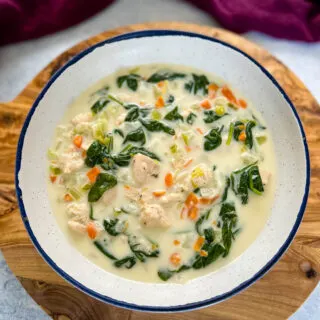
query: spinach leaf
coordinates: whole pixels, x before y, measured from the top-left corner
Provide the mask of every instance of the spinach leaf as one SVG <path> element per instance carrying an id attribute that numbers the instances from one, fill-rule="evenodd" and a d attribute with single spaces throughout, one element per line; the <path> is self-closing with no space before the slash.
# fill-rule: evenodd
<path id="1" fill-rule="evenodd" d="M 95 202 L 99 200 L 104 193 L 106 191 L 112 188 L 117 184 L 117 180 L 115 176 L 107 173 L 100 173 L 97 177 L 96 181 L 94 184 L 91 188 L 88 194 L 88 201 L 91 202 Z"/>
<path id="2" fill-rule="evenodd" d="M 170 94 L 167 100 L 167 104 L 170 104 L 174 102 L 175 98 L 174 96 Z"/>
<path id="3" fill-rule="evenodd" d="M 95 241 L 93 242 L 94 244 L 98 249 L 100 251 L 106 256 L 110 259 L 113 260 L 117 260 L 117 258 L 110 253 L 105 247 L 105 246 L 98 241 Z"/>
<path id="4" fill-rule="evenodd" d="M 262 125 L 261 123 L 256 116 L 252 114 L 252 117 L 254 121 L 255 121 L 258 126 L 259 129 L 263 130 L 267 129 L 266 126 Z"/>
<path id="5" fill-rule="evenodd" d="M 178 112 L 178 107 L 176 106 L 173 110 L 166 114 L 164 118 L 165 120 L 174 121 L 175 121 L 179 120 L 184 121 L 184 119 L 182 115 Z"/>
<path id="6" fill-rule="evenodd" d="M 120 129 L 114 129 L 113 132 L 119 135 L 123 138 L 124 138 L 124 134 L 122 130 Z"/>
<path id="7" fill-rule="evenodd" d="M 227 221 L 226 220 L 223 224 L 222 229 L 222 237 L 223 245 L 225 249 L 223 256 L 224 257 L 228 255 L 232 244 L 232 240 L 233 236 L 232 227 L 231 223 Z"/>
<path id="8" fill-rule="evenodd" d="M 104 219 L 103 223 L 104 227 L 104 228 L 107 232 L 109 234 L 112 236 L 116 236 L 120 234 L 124 231 L 125 227 L 125 223 L 120 221 L 116 218 L 117 219 Z"/>
<path id="9" fill-rule="evenodd" d="M 205 257 L 198 254 L 196 255 L 193 263 L 192 266 L 194 269 L 198 269 L 203 268 L 209 265 L 218 259 L 224 252 L 225 251 L 223 247 L 219 244 L 218 243 L 214 244 L 215 243 L 207 244 L 207 243 L 203 246 L 203 250 L 204 250 L 209 254 Z"/>
<path id="10" fill-rule="evenodd" d="M 250 167 L 248 171 L 249 185 L 250 190 L 259 195 L 263 195 L 262 194 L 264 191 L 264 189 L 258 166 L 254 165 L 255 166 Z"/>
<path id="11" fill-rule="evenodd" d="M 182 73 L 171 72 L 167 71 L 160 71 L 151 75 L 147 80 L 147 82 L 151 83 L 155 83 L 166 80 L 172 81 L 173 80 L 181 78 L 185 78 L 186 75 Z"/>
<path id="12" fill-rule="evenodd" d="M 247 122 L 245 132 L 246 132 L 246 136 L 245 145 L 246 145 L 250 148 L 248 149 L 252 149 L 253 145 L 253 141 L 252 128 L 256 126 L 256 124 L 255 122 L 250 120 L 250 121 Z"/>
<path id="13" fill-rule="evenodd" d="M 174 275 L 175 271 L 172 271 L 168 269 L 161 269 L 158 271 L 158 275 L 161 280 L 166 281 L 172 277 Z"/>
<path id="14" fill-rule="evenodd" d="M 219 128 L 215 128 L 211 129 L 209 133 L 204 136 L 205 141 L 204 144 L 204 148 L 206 151 L 210 151 L 215 149 L 221 145 L 222 141 L 221 133 L 223 129 L 223 125 L 219 130 Z"/>
<path id="15" fill-rule="evenodd" d="M 136 258 L 133 256 L 127 256 L 126 258 L 120 259 L 115 262 L 114 261 L 114 266 L 118 268 L 121 268 L 123 266 L 127 268 L 127 269 L 131 269 L 136 263 Z"/>
<path id="16" fill-rule="evenodd" d="M 187 116 L 186 122 L 191 125 L 194 123 L 195 119 L 196 117 L 197 119 L 197 115 L 192 112 Z"/>
<path id="17" fill-rule="evenodd" d="M 144 127 L 149 131 L 154 132 L 159 132 L 161 131 L 166 133 L 170 135 L 175 135 L 175 130 L 169 126 L 168 126 L 162 122 L 154 120 L 147 120 L 139 119 L 139 120 Z"/>
<path id="18" fill-rule="evenodd" d="M 100 164 L 104 162 L 104 159 L 106 159 L 109 157 L 106 146 L 100 142 L 98 141 L 94 141 L 90 146 L 87 151 L 85 162 L 85 164 L 89 167 L 93 167 L 98 164 Z"/>
<path id="19" fill-rule="evenodd" d="M 111 153 L 113 149 L 113 141 L 114 143 L 113 136 L 110 134 L 109 134 L 105 137 L 104 141 L 106 148 L 107 153 Z"/>
<path id="20" fill-rule="evenodd" d="M 204 95 L 208 94 L 208 90 L 207 87 L 209 84 L 209 82 L 206 76 L 204 75 L 200 75 L 192 74 L 193 78 L 194 79 L 185 84 L 185 89 L 191 93 L 196 94 L 201 91 L 202 91 L 202 95 Z"/>
<path id="21" fill-rule="evenodd" d="M 203 234 L 203 233 L 200 228 L 206 217 L 206 215 L 203 215 L 196 221 L 195 226 L 196 231 L 201 237 Z"/>
<path id="22" fill-rule="evenodd" d="M 90 212 L 89 216 L 90 220 L 95 220 L 94 217 L 93 204 L 91 203 L 89 203 L 90 207 Z"/>
<path id="23" fill-rule="evenodd" d="M 127 74 L 129 75 L 124 75 L 117 78 L 117 84 L 120 89 L 124 83 L 126 83 L 129 89 L 133 90 L 131 91 L 136 91 L 138 87 L 138 80 L 142 79 L 141 78 L 141 76 L 136 74 Z"/>
<path id="24" fill-rule="evenodd" d="M 158 257 L 160 253 L 161 252 L 157 249 L 153 250 L 144 250 L 141 245 L 141 244 L 137 242 L 137 240 L 135 236 L 129 236 L 128 239 L 128 244 L 132 252 L 135 256 L 136 258 L 142 262 L 145 262 L 147 257 Z"/>
<path id="25" fill-rule="evenodd" d="M 226 183 L 223 195 L 221 201 L 223 202 L 227 200 L 229 187 L 230 187 L 230 178 L 228 177 L 226 177 Z"/>
<path id="26" fill-rule="evenodd" d="M 234 124 L 233 132 L 233 136 L 236 141 L 239 141 L 239 137 L 240 133 L 244 130 L 245 126 L 245 124 L 241 121 L 236 121 Z"/>
<path id="27" fill-rule="evenodd" d="M 130 108 L 129 111 L 126 116 L 125 121 L 128 122 L 136 121 L 139 117 L 140 116 L 145 117 L 149 114 L 150 110 L 145 108 L 143 108 L 136 106 L 134 106 Z"/>
<path id="28" fill-rule="evenodd" d="M 108 85 L 104 87 L 103 87 L 95 92 L 90 95 L 92 96 L 97 95 L 102 96 L 107 95 L 110 88 Z"/>
<path id="29" fill-rule="evenodd" d="M 202 120 L 206 123 L 213 123 L 213 122 L 218 120 L 227 115 L 229 114 L 227 113 L 226 113 L 220 116 L 215 113 L 215 111 L 211 110 L 206 110 L 208 111 L 204 111 L 205 118 Z"/>
<path id="30" fill-rule="evenodd" d="M 215 239 L 215 235 L 214 231 L 212 227 L 211 227 L 204 229 L 204 233 L 205 239 L 207 243 L 212 243 Z"/>
<path id="31" fill-rule="evenodd" d="M 92 105 L 91 110 L 94 114 L 96 114 L 100 112 L 100 111 L 106 107 L 106 105 L 111 101 L 104 98 L 101 98 L 99 99 Z"/>
<path id="32" fill-rule="evenodd" d="M 123 144 L 127 142 L 140 142 L 141 144 L 142 145 L 146 143 L 146 137 L 143 129 L 141 128 L 143 127 L 139 127 L 139 128 L 128 133 L 125 138 L 123 142 Z"/>

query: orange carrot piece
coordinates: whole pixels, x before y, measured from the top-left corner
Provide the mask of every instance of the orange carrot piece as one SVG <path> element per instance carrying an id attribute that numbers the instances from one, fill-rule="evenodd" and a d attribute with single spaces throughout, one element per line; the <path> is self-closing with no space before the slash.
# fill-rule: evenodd
<path id="1" fill-rule="evenodd" d="M 187 146 L 185 146 L 185 148 L 187 152 L 191 152 L 192 151 L 191 147 Z"/>
<path id="2" fill-rule="evenodd" d="M 186 217 L 187 212 L 187 208 L 185 207 L 183 207 L 180 213 L 180 219 L 184 219 L 185 215 Z"/>
<path id="3" fill-rule="evenodd" d="M 219 196 L 218 194 L 217 196 L 210 198 L 206 198 L 204 197 L 200 198 L 199 203 L 200 201 L 200 204 L 206 205 L 211 204 L 220 197 Z"/>
<path id="4" fill-rule="evenodd" d="M 87 225 L 87 233 L 90 239 L 95 239 L 97 235 L 97 229 L 94 223 L 93 222 L 89 222 Z"/>
<path id="5" fill-rule="evenodd" d="M 68 193 L 64 195 L 64 201 L 67 202 L 71 202 L 73 200 L 71 195 Z"/>
<path id="6" fill-rule="evenodd" d="M 130 190 L 130 186 L 126 185 L 124 185 L 124 189 L 129 190 Z"/>
<path id="7" fill-rule="evenodd" d="M 94 183 L 96 181 L 98 174 L 99 176 L 100 170 L 98 167 L 93 167 L 92 169 L 87 172 L 87 174 L 86 174 L 90 181 L 90 182 Z"/>
<path id="8" fill-rule="evenodd" d="M 197 205 L 199 201 L 198 197 L 193 193 L 190 193 L 186 199 L 185 204 L 186 205 L 188 209 Z"/>
<path id="9" fill-rule="evenodd" d="M 199 236 L 194 244 L 193 249 L 198 252 L 199 252 L 205 241 L 205 238 L 203 236 Z"/>
<path id="10" fill-rule="evenodd" d="M 180 245 L 181 242 L 179 240 L 175 239 L 173 242 L 173 244 L 177 246 Z"/>
<path id="11" fill-rule="evenodd" d="M 78 148 L 80 148 L 82 144 L 83 139 L 82 136 L 78 135 L 76 135 L 73 139 L 73 144 Z"/>
<path id="12" fill-rule="evenodd" d="M 87 153 L 86 150 L 83 150 L 81 154 L 83 158 L 85 158 Z"/>
<path id="13" fill-rule="evenodd" d="M 232 91 L 227 87 L 223 87 L 221 92 L 222 92 L 223 95 L 231 102 L 235 104 L 237 104 L 237 101 Z"/>
<path id="14" fill-rule="evenodd" d="M 203 132 L 201 128 L 196 128 L 197 132 L 202 135 L 203 135 Z"/>
<path id="15" fill-rule="evenodd" d="M 207 100 L 203 100 L 200 104 L 202 108 L 207 110 L 210 109 L 211 109 L 211 105 L 209 101 L 210 100 L 205 99 Z"/>
<path id="16" fill-rule="evenodd" d="M 181 262 L 181 255 L 178 253 L 173 253 L 170 257 L 170 262 L 175 266 L 179 266 Z"/>
<path id="17" fill-rule="evenodd" d="M 216 96 L 216 92 L 219 88 L 215 83 L 211 83 L 208 87 L 208 95 L 210 99 L 212 99 Z"/>
<path id="18" fill-rule="evenodd" d="M 244 142 L 246 139 L 246 135 L 245 131 L 242 131 L 239 136 L 239 140 Z"/>
<path id="19" fill-rule="evenodd" d="M 157 83 L 157 85 L 160 89 L 161 88 L 165 85 L 165 82 L 163 81 L 161 81 Z"/>
<path id="20" fill-rule="evenodd" d="M 189 159 L 184 165 L 183 167 L 186 168 L 193 162 L 193 159 Z"/>
<path id="21" fill-rule="evenodd" d="M 188 212 L 188 215 L 189 219 L 194 220 L 196 220 L 198 218 L 198 214 L 199 210 L 197 207 L 191 207 Z"/>
<path id="22" fill-rule="evenodd" d="M 163 196 L 166 192 L 167 191 L 154 191 L 153 194 L 155 197 L 159 197 Z"/>
<path id="23" fill-rule="evenodd" d="M 204 250 L 200 250 L 200 256 L 207 257 L 208 256 L 208 252 Z"/>
<path id="24" fill-rule="evenodd" d="M 53 175 L 50 175 L 50 179 L 53 184 L 56 180 L 57 178 L 57 176 Z"/>
<path id="25" fill-rule="evenodd" d="M 245 100 L 241 99 L 239 99 L 238 102 L 241 108 L 245 109 L 246 107 L 247 109 L 247 102 Z"/>
<path id="26" fill-rule="evenodd" d="M 161 108 L 165 106 L 165 104 L 164 100 L 162 96 L 160 96 L 157 100 L 155 104 L 156 109 L 157 108 Z"/>
<path id="27" fill-rule="evenodd" d="M 167 173 L 165 177 L 165 184 L 168 188 L 172 186 L 173 184 L 173 177 L 172 173 Z"/>

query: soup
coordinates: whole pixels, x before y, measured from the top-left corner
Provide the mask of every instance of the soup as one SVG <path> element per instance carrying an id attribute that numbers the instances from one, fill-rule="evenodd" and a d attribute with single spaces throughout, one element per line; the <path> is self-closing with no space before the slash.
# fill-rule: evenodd
<path id="1" fill-rule="evenodd" d="M 86 257 L 107 271 L 129 279 L 147 282 L 184 282 L 216 270 L 239 256 L 255 239 L 265 224 L 271 209 L 275 187 L 275 161 L 272 140 L 261 116 L 252 104 L 222 80 L 202 71 L 180 66 L 152 64 L 140 66 L 133 69 L 122 69 L 100 81 L 78 97 L 67 110 L 62 122 L 58 127 L 48 154 L 49 161 L 48 190 L 53 211 L 61 228 L 72 244 Z"/>

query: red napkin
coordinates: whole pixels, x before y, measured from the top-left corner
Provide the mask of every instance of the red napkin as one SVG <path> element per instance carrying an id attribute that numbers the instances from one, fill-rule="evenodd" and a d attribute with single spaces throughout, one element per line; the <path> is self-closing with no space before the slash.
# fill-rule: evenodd
<path id="1" fill-rule="evenodd" d="M 276 37 L 294 40 L 298 40 L 310 42 L 320 41 L 320 0 L 238 0 L 187 0 L 190 2 L 209 13 L 226 28 L 235 32 L 240 33 L 254 30 L 262 32 L 270 35 Z"/>

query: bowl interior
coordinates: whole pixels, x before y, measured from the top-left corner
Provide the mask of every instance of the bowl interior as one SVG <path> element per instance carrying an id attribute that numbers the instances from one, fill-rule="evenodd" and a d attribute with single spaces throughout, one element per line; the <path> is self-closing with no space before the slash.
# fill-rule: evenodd
<path id="1" fill-rule="evenodd" d="M 19 143 L 17 158 L 17 189 L 22 215 L 27 217 L 26 226 L 31 237 L 37 248 L 51 266 L 69 281 L 82 290 L 104 301 L 113 303 L 117 305 L 142 310 L 165 311 L 185 310 L 199 307 L 225 299 L 251 284 L 274 264 L 290 243 L 302 218 L 308 192 L 309 174 L 307 149 L 301 125 L 294 110 L 287 99 L 272 79 L 264 70 L 242 53 L 218 41 L 185 33 L 177 32 L 149 31 L 122 36 L 110 40 L 82 53 L 54 75 L 37 100 L 27 119 Z M 46 154 L 56 127 L 60 121 L 68 105 L 85 89 L 100 79 L 120 68 L 156 62 L 180 64 L 202 69 L 215 74 L 229 83 L 251 101 L 263 116 L 273 138 L 275 149 L 278 172 L 275 200 L 266 226 L 252 245 L 232 263 L 215 272 L 184 284 L 155 284 L 135 282 L 118 277 L 103 270 L 84 258 L 76 249 L 71 246 L 59 228 L 50 207 L 46 185 L 47 170 L 46 163 Z"/>

